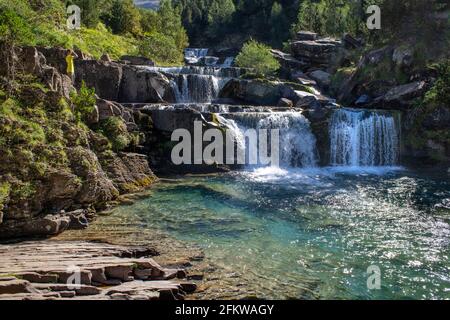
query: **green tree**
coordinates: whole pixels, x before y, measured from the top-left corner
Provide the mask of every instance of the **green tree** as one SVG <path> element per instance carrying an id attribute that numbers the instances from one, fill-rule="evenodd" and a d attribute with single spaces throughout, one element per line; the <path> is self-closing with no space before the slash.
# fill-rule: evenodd
<path id="1" fill-rule="evenodd" d="M 216 36 L 220 36 L 222 33 L 226 32 L 227 25 L 232 21 L 232 17 L 236 10 L 233 0 L 213 0 L 209 7 L 207 14 L 208 24 L 208 32 L 212 37 Z"/>
<path id="2" fill-rule="evenodd" d="M 162 0 L 158 11 L 159 19 L 160 19 L 159 26 L 159 32 L 173 39 L 178 49 L 182 51 L 187 47 L 188 43 L 188 38 L 185 30 L 182 24 L 180 8 L 177 8 L 173 6 L 170 0 Z"/>
<path id="3" fill-rule="evenodd" d="M 319 7 L 317 3 L 314 3 L 310 0 L 305 0 L 301 5 L 298 13 L 298 17 L 297 22 L 294 27 L 294 33 L 301 30 L 305 30 L 317 32 L 321 32 L 322 26 L 320 15 Z"/>
<path id="4" fill-rule="evenodd" d="M 113 0 L 108 13 L 103 15 L 103 19 L 107 26 L 111 28 L 112 32 L 116 34 L 122 34 L 129 33 L 133 35 L 137 35 L 141 33 L 141 16 L 139 10 L 135 6 L 132 0 Z"/>
<path id="5" fill-rule="evenodd" d="M 341 0 L 322 0 L 320 7 L 320 13 L 322 24 L 321 33 L 327 35 L 341 36 L 346 30 L 346 20 L 348 17 L 348 6 Z"/>
<path id="6" fill-rule="evenodd" d="M 279 62 L 272 56 L 270 51 L 270 47 L 267 46 L 254 40 L 250 40 L 249 42 L 245 43 L 241 51 L 236 59 L 236 65 L 243 68 L 247 68 L 251 69 L 259 76 L 264 76 L 273 74 L 279 70 L 280 66 Z"/>
<path id="7" fill-rule="evenodd" d="M 271 42 L 277 46 L 281 46 L 283 41 L 284 36 L 283 34 L 286 29 L 286 18 L 284 14 L 282 5 L 278 2 L 274 2 L 271 11 L 270 19 L 271 31 Z"/>

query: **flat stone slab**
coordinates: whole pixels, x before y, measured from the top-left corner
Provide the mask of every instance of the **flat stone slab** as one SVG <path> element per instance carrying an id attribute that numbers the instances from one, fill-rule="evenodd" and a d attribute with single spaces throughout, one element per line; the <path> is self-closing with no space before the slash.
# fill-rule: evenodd
<path id="1" fill-rule="evenodd" d="M 10 244 L 0 245 L 0 299 L 15 300 L 72 299 L 82 300 L 86 299 L 141 300 L 174 299 L 183 299 L 187 291 L 193 292 L 182 288 L 196 288 L 194 283 L 178 282 L 177 278 L 185 278 L 187 273 L 183 270 L 163 268 L 150 257 L 146 255 L 150 250 L 140 247 L 117 246 L 104 243 L 81 241 L 30 241 L 16 244 Z"/>

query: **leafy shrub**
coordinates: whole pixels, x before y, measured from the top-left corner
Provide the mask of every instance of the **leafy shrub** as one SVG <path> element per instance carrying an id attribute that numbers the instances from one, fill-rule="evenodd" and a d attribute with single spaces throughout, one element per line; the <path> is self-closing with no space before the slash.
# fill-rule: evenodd
<path id="1" fill-rule="evenodd" d="M 264 76 L 273 74 L 279 70 L 280 66 L 279 62 L 271 55 L 269 47 L 254 40 L 251 40 L 245 44 L 236 59 L 236 65 L 243 68 L 248 68 L 253 70 L 257 75 Z"/>
<path id="2" fill-rule="evenodd" d="M 0 183 L 0 210 L 4 209 L 3 208 L 3 206 L 9 196 L 10 190 L 10 184 L 8 183 Z"/>
<path id="3" fill-rule="evenodd" d="M 121 118 L 117 117 L 111 117 L 101 122 L 99 132 L 105 136 L 109 140 L 114 151 L 118 152 L 123 150 L 131 144 L 132 140 L 132 136 L 128 132 L 125 122 Z"/>
<path id="4" fill-rule="evenodd" d="M 88 117 L 91 115 L 95 108 L 96 100 L 95 93 L 95 89 L 86 87 L 84 80 L 81 87 L 78 93 L 72 91 L 71 99 L 74 105 L 75 117 L 78 123 L 82 121 L 87 122 Z"/>
<path id="5" fill-rule="evenodd" d="M 447 60 L 439 64 L 432 66 L 433 69 L 435 69 L 438 75 L 438 78 L 431 89 L 426 93 L 424 102 L 428 104 L 436 105 L 449 106 L 450 98 L 450 60 Z"/>

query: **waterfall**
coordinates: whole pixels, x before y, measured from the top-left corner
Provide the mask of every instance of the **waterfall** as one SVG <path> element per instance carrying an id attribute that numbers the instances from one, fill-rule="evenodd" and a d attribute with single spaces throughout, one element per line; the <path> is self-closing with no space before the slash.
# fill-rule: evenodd
<path id="1" fill-rule="evenodd" d="M 207 56 L 209 50 L 205 48 L 186 48 L 184 54 L 185 52 L 185 60 L 187 63 L 194 64 L 198 63 L 200 59 Z"/>
<path id="2" fill-rule="evenodd" d="M 296 112 L 249 113 L 237 113 L 223 114 L 222 119 L 226 117 L 224 125 L 233 132 L 233 135 L 241 148 L 246 148 L 244 134 L 247 129 L 256 129 L 257 131 L 261 129 L 279 129 L 279 162 L 281 167 L 316 167 L 318 160 L 316 145 L 316 140 L 311 130 L 309 121 L 302 115 Z"/>
<path id="3" fill-rule="evenodd" d="M 233 65 L 235 58 L 233 57 L 227 57 L 224 61 L 222 65 L 222 67 L 227 68 L 231 67 Z"/>
<path id="4" fill-rule="evenodd" d="M 188 103 L 192 102 L 203 103 L 207 103 L 211 102 L 218 97 L 220 91 L 224 84 L 223 79 L 214 76 L 193 74 L 188 75 L 184 74 L 180 74 L 171 82 L 173 90 L 174 90 L 177 103 Z"/>
<path id="5" fill-rule="evenodd" d="M 330 128 L 330 132 L 331 164 L 335 166 L 389 166 L 396 165 L 399 157 L 399 133 L 397 121 L 393 115 L 385 112 L 346 110 L 335 111 L 332 117 Z"/>
<path id="6" fill-rule="evenodd" d="M 241 70 L 238 68 L 196 67 L 198 66 L 187 66 L 183 67 L 145 67 L 150 70 L 165 73 L 171 80 L 171 86 L 175 96 L 177 103 L 191 103 L 195 102 L 200 103 L 210 103 L 218 98 L 220 91 L 229 80 L 240 76 Z"/>

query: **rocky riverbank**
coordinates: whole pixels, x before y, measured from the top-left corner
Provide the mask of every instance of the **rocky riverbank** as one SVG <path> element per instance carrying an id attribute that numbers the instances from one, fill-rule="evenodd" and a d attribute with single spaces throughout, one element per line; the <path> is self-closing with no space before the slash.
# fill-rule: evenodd
<path id="1" fill-rule="evenodd" d="M 128 300 L 175 300 L 184 299 L 185 293 L 192 293 L 196 288 L 195 283 L 179 280 L 187 277 L 185 270 L 178 269 L 166 269 L 157 264 L 151 257 L 155 255 L 155 250 L 143 247 L 129 247 L 82 241 L 34 241 L 15 244 L 5 244 L 0 247 L 0 300 L 54 300 L 63 299 Z"/>

